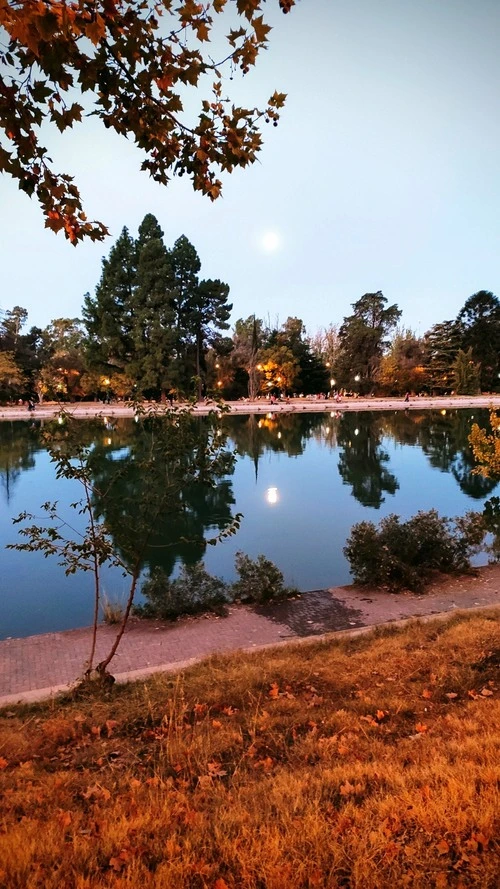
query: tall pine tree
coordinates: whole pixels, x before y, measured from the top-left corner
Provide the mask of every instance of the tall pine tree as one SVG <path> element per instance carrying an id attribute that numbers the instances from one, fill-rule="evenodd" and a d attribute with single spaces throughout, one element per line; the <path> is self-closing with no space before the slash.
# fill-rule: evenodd
<path id="1" fill-rule="evenodd" d="M 166 392 L 174 383 L 172 368 L 175 343 L 174 313 L 172 297 L 172 288 L 173 278 L 168 252 L 163 241 L 163 232 L 153 214 L 147 214 L 141 224 L 136 244 L 137 262 L 136 277 L 131 299 L 133 355 L 129 370 L 136 380 L 140 391 L 161 390 L 162 400 L 165 400 Z"/>
<path id="2" fill-rule="evenodd" d="M 102 260 L 102 275 L 93 298 L 88 292 L 85 296 L 82 313 L 88 335 L 87 344 L 89 362 L 92 366 L 111 372 L 117 368 L 124 370 L 132 358 L 134 349 L 132 338 L 132 301 L 136 278 L 137 251 L 135 242 L 129 234 L 128 229 L 124 227 L 117 241 L 110 251 L 109 257 Z"/>

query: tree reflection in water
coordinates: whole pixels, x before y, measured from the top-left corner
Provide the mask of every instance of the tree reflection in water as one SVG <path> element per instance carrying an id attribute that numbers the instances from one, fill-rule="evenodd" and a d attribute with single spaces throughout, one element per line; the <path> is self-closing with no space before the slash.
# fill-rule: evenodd
<path id="1" fill-rule="evenodd" d="M 206 419 L 192 417 L 190 433 L 174 445 L 161 471 L 163 513 L 158 519 L 149 537 L 144 563 L 147 568 L 160 567 L 170 575 L 179 559 L 190 566 L 202 558 L 206 548 L 206 537 L 214 536 L 232 524 L 234 499 L 231 482 L 228 477 L 234 470 L 234 461 L 230 451 L 222 452 L 215 465 L 210 468 L 210 481 L 204 482 L 193 479 L 194 460 L 199 465 L 209 444 L 210 426 Z M 96 441 L 90 461 L 96 491 L 93 502 L 96 518 L 104 521 L 123 559 L 128 562 L 137 550 L 138 529 L 148 527 L 148 516 L 155 493 L 151 488 L 152 480 L 144 470 L 150 459 L 155 460 L 155 430 L 146 423 L 138 428 L 133 425 L 110 424 L 106 435 Z M 216 443 L 223 448 L 226 440 L 223 435 Z M 158 469 L 156 465 L 154 481 L 158 483 Z M 161 456 L 166 452 L 162 443 Z"/>
<path id="2" fill-rule="evenodd" d="M 339 421 L 338 432 L 338 443 L 341 450 L 339 458 L 338 469 L 345 485 L 351 485 L 353 496 L 364 506 L 378 509 L 385 500 L 384 493 L 393 495 L 399 487 L 398 479 L 388 470 L 389 454 L 382 448 L 381 441 L 383 432 L 381 415 L 374 412 L 365 412 L 360 423 L 360 415 L 356 413 L 345 413 Z"/>
<path id="3" fill-rule="evenodd" d="M 0 426 L 0 490 L 7 506 L 10 502 L 15 485 L 23 473 L 34 468 L 35 464 L 35 454 L 43 449 L 39 435 L 39 424 L 16 421 L 1 421 Z"/>

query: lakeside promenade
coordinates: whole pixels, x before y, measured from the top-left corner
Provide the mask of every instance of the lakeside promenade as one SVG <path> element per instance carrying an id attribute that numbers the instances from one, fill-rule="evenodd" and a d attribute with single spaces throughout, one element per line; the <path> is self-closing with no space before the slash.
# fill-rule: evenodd
<path id="1" fill-rule="evenodd" d="M 368 411 L 399 410 L 437 410 L 483 408 L 500 408 L 500 394 L 495 395 L 461 396 L 411 397 L 409 402 L 405 402 L 404 398 L 344 397 L 338 401 L 334 399 L 321 399 L 311 396 L 272 403 L 266 398 L 256 400 L 222 401 L 229 414 L 247 414 L 321 412 Z M 62 410 L 72 414 L 76 418 L 85 418 L 100 415 L 119 417 L 134 417 L 136 408 L 127 402 L 115 402 L 108 404 L 100 402 L 47 402 L 36 406 L 33 412 L 28 411 L 27 405 L 0 406 L 0 420 L 48 419 L 56 415 Z M 218 403 L 213 401 L 193 403 L 174 402 L 173 409 L 189 408 L 194 415 L 205 415 L 218 408 Z M 166 406 L 154 403 L 144 402 L 142 408 L 163 408 Z"/>
<path id="2" fill-rule="evenodd" d="M 481 569 L 475 574 L 440 578 L 421 594 L 406 592 L 394 594 L 378 589 L 353 585 L 308 592 L 297 598 L 260 607 L 240 605 L 229 606 L 227 617 L 208 615 L 181 619 L 173 623 L 135 618 L 131 619 L 110 669 L 118 682 L 141 679 L 156 672 L 175 672 L 214 654 L 241 650 L 252 651 L 294 642 L 332 638 L 332 634 L 356 634 L 387 623 L 397 624 L 412 619 L 440 619 L 465 610 L 480 610 L 496 621 L 500 615 L 500 565 L 496 564 Z M 0 708 L 22 701 L 29 702 L 45 699 L 67 690 L 83 672 L 91 643 L 91 628 L 82 628 L 21 638 L 10 638 L 0 641 Z M 116 627 L 100 624 L 98 631 L 96 659 L 106 656 L 116 633 Z"/>

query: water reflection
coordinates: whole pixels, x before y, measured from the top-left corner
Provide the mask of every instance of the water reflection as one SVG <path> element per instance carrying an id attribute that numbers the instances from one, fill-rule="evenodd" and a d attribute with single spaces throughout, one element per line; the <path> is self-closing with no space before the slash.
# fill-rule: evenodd
<path id="1" fill-rule="evenodd" d="M 39 434 L 39 424 L 31 423 L 5 421 L 0 423 L 0 491 L 6 504 L 10 503 L 16 484 L 24 472 L 33 469 L 35 462 L 35 454 L 42 449 Z"/>
<path id="2" fill-rule="evenodd" d="M 467 439 L 472 421 L 487 425 L 488 411 L 406 412 L 345 412 L 303 413 L 298 410 L 291 415 L 272 412 L 258 416 L 223 417 L 223 441 L 238 449 L 236 467 L 220 464 L 213 488 L 186 482 L 184 470 L 189 457 L 189 448 L 168 470 L 170 520 L 157 518 L 144 565 L 161 567 L 169 574 L 182 563 L 191 564 L 204 557 L 208 570 L 230 581 L 234 579 L 234 554 L 239 548 L 254 557 L 263 552 L 284 571 L 286 582 L 304 589 L 316 589 L 349 582 L 348 566 L 341 550 L 353 524 L 366 518 L 376 520 L 392 511 L 407 519 L 418 510 L 434 507 L 444 515 L 461 515 L 472 506 L 477 509 L 495 486 L 490 480 L 473 474 L 473 462 Z M 40 424 L 0 422 L 0 589 L 16 589 L 16 596 L 0 596 L 0 637 L 88 624 L 88 577 L 66 578 L 54 559 L 3 550 L 4 545 L 17 539 L 10 518 L 24 509 L 37 514 L 42 501 L 58 499 L 67 504 L 81 498 L 80 486 L 56 482 L 39 436 Z M 92 444 L 91 465 L 96 491 L 94 506 L 96 515 L 106 520 L 122 558 L 129 558 L 147 506 L 148 480 L 140 468 L 151 441 L 141 435 L 141 424 L 132 420 L 108 418 L 92 425 L 83 421 L 74 428 L 82 444 Z M 206 547 L 205 539 L 226 525 L 236 510 L 245 516 L 238 534 L 216 547 Z M 109 595 L 120 594 L 122 575 L 106 577 L 105 589 Z M 196 417 L 201 442 L 207 438 L 205 419 Z M 66 428 L 60 426 L 62 447 Z"/>
<path id="3" fill-rule="evenodd" d="M 393 495 L 399 487 L 398 481 L 393 473 L 388 470 L 389 455 L 381 444 L 383 432 L 381 417 L 374 412 L 364 414 L 362 424 L 358 415 L 354 413 L 345 413 L 339 421 L 338 432 L 338 443 L 341 450 L 338 465 L 339 472 L 345 484 L 351 486 L 353 496 L 364 506 L 378 509 L 385 500 L 384 493 Z"/>
<path id="4" fill-rule="evenodd" d="M 221 457 L 212 476 L 212 483 L 193 482 L 191 469 L 194 449 L 199 454 L 203 453 L 209 438 L 209 428 L 202 418 L 191 421 L 195 430 L 195 442 L 190 438 L 186 440 L 183 448 L 172 451 L 171 457 L 164 469 L 162 498 L 165 508 L 163 514 L 158 516 L 148 542 L 144 564 L 147 568 L 160 567 L 169 575 L 179 559 L 185 564 L 194 564 L 203 557 L 206 547 L 205 538 L 228 526 L 232 520 L 232 507 L 235 503 L 230 476 L 235 468 L 229 452 Z M 105 522 L 123 559 L 129 563 L 137 551 L 137 529 L 150 526 L 154 495 L 144 469 L 154 448 L 154 436 L 148 430 L 126 422 L 119 425 L 104 437 L 96 442 L 89 459 L 95 486 L 94 507 L 97 518 Z"/>

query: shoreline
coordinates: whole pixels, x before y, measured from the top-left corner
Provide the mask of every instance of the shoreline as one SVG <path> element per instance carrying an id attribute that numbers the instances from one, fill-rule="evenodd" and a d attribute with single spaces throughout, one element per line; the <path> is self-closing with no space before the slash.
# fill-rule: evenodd
<path id="1" fill-rule="evenodd" d="M 413 397 L 406 403 L 403 398 L 366 398 L 348 397 L 338 401 L 331 399 L 319 399 L 311 397 L 295 398 L 289 401 L 272 404 L 266 399 L 255 401 L 221 401 L 222 405 L 227 409 L 229 415 L 279 413 L 328 412 L 402 410 L 461 409 L 480 408 L 500 408 L 500 394 L 485 396 L 455 396 Z M 103 415 L 114 417 L 135 417 L 135 408 L 128 403 L 73 402 L 63 403 L 49 402 L 38 406 L 30 413 L 25 405 L 0 407 L 0 420 L 15 420 L 50 419 L 63 410 L 75 417 L 83 419 Z M 190 409 L 193 415 L 205 416 L 219 407 L 218 402 L 192 404 L 179 402 L 174 404 L 173 409 Z M 143 402 L 144 409 L 166 407 L 155 403 Z"/>
<path id="2" fill-rule="evenodd" d="M 306 643 L 362 633 L 379 626 L 398 626 L 412 620 L 445 619 L 455 614 L 481 611 L 496 619 L 500 605 L 500 564 L 492 564 L 465 575 L 440 576 L 422 593 L 394 593 L 355 584 L 306 592 L 296 599 L 273 603 L 263 606 L 231 605 L 225 618 L 210 614 L 181 618 L 173 622 L 131 618 L 113 663 L 112 673 L 120 683 L 142 678 L 157 672 L 176 672 L 215 654 L 240 650 L 252 651 L 295 643 Z M 90 648 L 91 630 L 87 627 L 4 639 L 0 641 L 0 708 L 22 701 L 33 702 L 67 691 L 81 674 Z M 101 623 L 98 628 L 97 658 L 104 656 L 116 634 L 116 627 Z"/>

